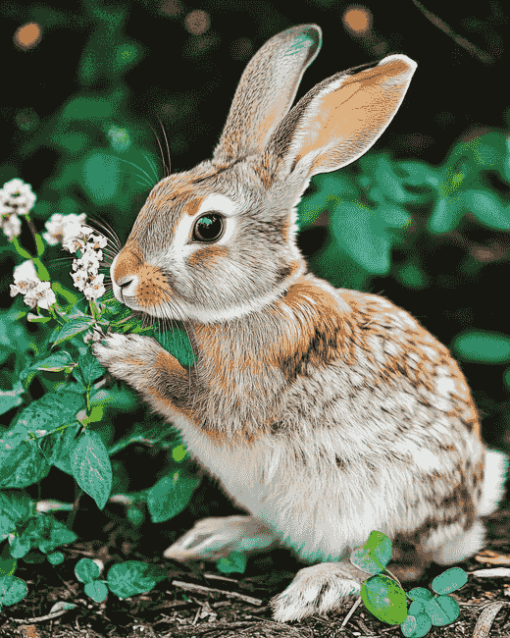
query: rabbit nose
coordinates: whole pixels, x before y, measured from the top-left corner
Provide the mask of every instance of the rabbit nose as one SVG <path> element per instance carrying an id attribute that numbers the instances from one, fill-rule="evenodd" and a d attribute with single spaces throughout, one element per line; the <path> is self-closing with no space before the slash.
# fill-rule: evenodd
<path id="1" fill-rule="evenodd" d="M 122 277 L 116 282 L 119 287 L 123 290 L 133 282 L 135 278 L 132 276 L 130 277 Z"/>
<path id="2" fill-rule="evenodd" d="M 139 278 L 135 275 L 126 275 L 116 279 L 112 277 L 113 291 L 115 296 L 121 303 L 125 303 L 125 297 L 135 297 L 136 291 L 137 286 Z"/>

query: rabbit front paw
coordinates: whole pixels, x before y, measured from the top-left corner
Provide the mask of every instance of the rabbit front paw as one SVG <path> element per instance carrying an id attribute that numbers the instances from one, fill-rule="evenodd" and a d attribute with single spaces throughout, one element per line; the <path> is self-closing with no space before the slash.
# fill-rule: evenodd
<path id="1" fill-rule="evenodd" d="M 153 339 L 139 335 L 133 334 L 126 335 L 114 333 L 109 335 L 99 342 L 93 344 L 92 349 L 94 355 L 104 367 L 108 369 L 112 375 L 131 384 L 138 389 L 142 389 L 140 385 L 145 386 L 147 379 L 147 374 L 153 366 L 159 346 Z"/>
<path id="2" fill-rule="evenodd" d="M 324 563 L 301 569 L 287 589 L 270 601 L 274 620 L 278 622 L 297 621 L 315 614 L 328 612 L 345 608 L 354 602 L 354 596 L 359 595 L 363 581 L 371 576 L 362 572 L 349 563 L 341 562 L 337 563 Z"/>

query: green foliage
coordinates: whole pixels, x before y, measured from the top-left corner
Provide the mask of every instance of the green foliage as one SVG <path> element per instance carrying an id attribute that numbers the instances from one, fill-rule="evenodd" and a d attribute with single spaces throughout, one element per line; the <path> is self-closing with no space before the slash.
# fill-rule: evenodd
<path id="1" fill-rule="evenodd" d="M 166 570 L 156 565 L 146 563 L 138 561 L 126 561 L 126 562 L 114 565 L 110 568 L 107 578 L 107 583 L 110 590 L 120 598 L 125 598 L 150 591 L 154 588 L 157 583 L 165 579 L 167 576 Z"/>
<path id="2" fill-rule="evenodd" d="M 245 554 L 241 552 L 232 552 L 227 556 L 219 559 L 216 564 L 217 569 L 221 572 L 226 574 L 231 573 L 244 573 L 246 569 L 247 562 L 247 558 Z"/>
<path id="3" fill-rule="evenodd" d="M 28 593 L 28 588 L 26 583 L 21 579 L 12 575 L 0 576 L 0 611 L 3 606 L 8 606 L 13 605 L 21 601 Z"/>
<path id="4" fill-rule="evenodd" d="M 98 580 L 101 570 L 95 561 L 85 558 L 78 561 L 75 567 L 75 574 L 78 580 L 84 584 L 84 593 L 97 603 L 103 602 L 107 597 L 109 590 L 120 598 L 125 598 L 152 590 L 156 584 L 167 577 L 166 571 L 161 567 L 139 561 L 128 561 L 114 565 L 110 568 L 106 581 Z"/>
<path id="5" fill-rule="evenodd" d="M 432 626 L 443 626 L 453 622 L 459 617 L 459 606 L 456 600 L 450 596 L 446 595 L 461 588 L 468 581 L 468 576 L 462 568 L 455 567 L 447 570 L 433 580 L 432 587 L 438 595 L 434 596 L 430 591 L 424 588 L 416 588 L 409 591 L 407 596 L 412 602 L 407 609 L 406 594 L 396 580 L 380 573 L 384 570 L 393 576 L 386 568 L 392 553 L 392 544 L 389 538 L 379 531 L 373 531 L 366 543 L 351 552 L 351 562 L 360 569 L 374 575 L 363 583 L 361 590 L 361 597 L 368 610 L 380 620 L 389 624 L 400 624 L 403 635 L 409 638 L 420 638 L 426 635 Z"/>
<path id="6" fill-rule="evenodd" d="M 489 364 L 493 364 L 510 363 L 510 336 L 500 333 L 477 330 L 468 330 L 456 336 L 451 345 L 452 351 L 459 360 L 464 361 Z"/>
<path id="7" fill-rule="evenodd" d="M 170 475 L 164 476 L 150 489 L 147 498 L 147 504 L 150 515 L 153 522 L 157 523 L 166 521 L 180 513 L 187 505 L 193 493 L 200 482 L 198 479 L 185 473 L 182 469 Z"/>

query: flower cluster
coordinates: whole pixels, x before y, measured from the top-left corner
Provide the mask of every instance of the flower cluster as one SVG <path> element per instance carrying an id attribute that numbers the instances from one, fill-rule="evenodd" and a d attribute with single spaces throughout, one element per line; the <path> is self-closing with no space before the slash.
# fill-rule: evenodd
<path id="1" fill-rule="evenodd" d="M 10 242 L 21 233 L 21 222 L 17 215 L 27 215 L 34 205 L 36 200 L 36 195 L 32 192 L 30 184 L 25 183 L 20 179 L 16 178 L 5 183 L 0 191 L 0 227 Z"/>
<path id="2" fill-rule="evenodd" d="M 85 212 L 79 215 L 73 214 L 64 215 L 57 213 L 52 215 L 49 221 L 44 223 L 48 231 L 41 235 L 49 245 L 54 246 L 62 242 L 65 249 L 70 250 L 67 246 L 68 242 L 80 234 L 81 227 L 85 221 L 86 217 Z"/>
<path id="3" fill-rule="evenodd" d="M 28 260 L 14 268 L 14 284 L 10 284 L 10 295 L 13 297 L 21 293 L 24 297 L 24 303 L 34 309 L 37 305 L 41 308 L 47 309 L 56 302 L 56 298 L 49 281 L 41 281 L 37 275 L 33 262 Z"/>
<path id="4" fill-rule="evenodd" d="M 74 286 L 84 293 L 86 300 L 97 299 L 105 293 L 105 288 L 103 284 L 104 275 L 97 275 L 103 256 L 102 250 L 107 244 L 107 239 L 100 235 L 93 234 L 93 230 L 84 224 L 86 217 L 85 212 L 79 215 L 73 214 L 68 215 L 54 214 L 45 225 L 48 231 L 42 235 L 51 246 L 61 242 L 64 249 L 72 253 L 79 251 L 81 256 L 73 260 L 71 276 L 74 282 Z"/>

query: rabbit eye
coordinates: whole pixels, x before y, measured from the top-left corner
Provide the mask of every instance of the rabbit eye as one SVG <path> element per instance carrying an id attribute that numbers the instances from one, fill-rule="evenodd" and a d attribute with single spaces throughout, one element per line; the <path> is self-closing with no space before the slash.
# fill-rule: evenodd
<path id="1" fill-rule="evenodd" d="M 219 239 L 223 235 L 225 226 L 224 218 L 218 214 L 214 213 L 209 213 L 199 218 L 196 222 L 193 231 L 193 240 L 205 242 L 211 242 Z"/>

